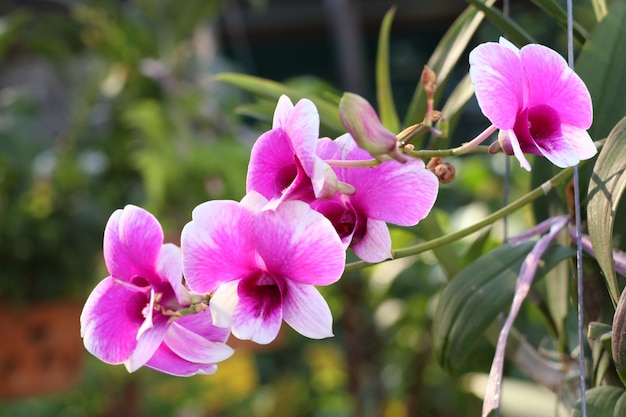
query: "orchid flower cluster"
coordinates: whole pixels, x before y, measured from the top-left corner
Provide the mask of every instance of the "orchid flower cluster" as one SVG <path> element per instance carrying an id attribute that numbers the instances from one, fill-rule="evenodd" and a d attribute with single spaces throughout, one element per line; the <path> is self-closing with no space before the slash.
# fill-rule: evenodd
<path id="1" fill-rule="evenodd" d="M 141 208 L 130 205 L 113 213 L 104 231 L 104 259 L 110 275 L 100 282 L 89 296 L 81 317 L 81 331 L 87 350 L 106 363 L 123 364 L 131 372 L 145 366 L 176 376 L 215 373 L 218 363 L 234 353 L 226 343 L 230 336 L 266 345 L 275 339 L 284 321 L 301 335 L 316 339 L 333 336 L 331 311 L 317 288 L 337 282 L 343 275 L 348 248 L 366 263 L 377 263 L 393 258 L 389 224 L 412 227 L 428 215 L 436 201 L 440 180 L 403 138 L 387 130 L 367 101 L 356 95 L 346 93 L 339 104 L 339 115 L 347 133 L 335 139 L 319 138 L 319 115 L 313 102 L 304 98 L 294 104 L 286 95 L 278 99 L 271 129 L 260 136 L 252 148 L 246 181 L 247 195 L 240 201 L 213 200 L 197 205 L 181 235 L 181 247 L 163 242 L 164 233 L 156 217 Z M 541 45 L 529 45 L 519 49 L 502 37 L 499 43 L 481 44 L 470 53 L 470 72 L 480 109 L 493 124 L 484 134 L 460 147 L 455 154 L 467 153 L 499 129 L 498 140 L 489 147 L 492 153 L 501 151 L 515 156 L 523 168 L 531 170 L 525 154 L 542 155 L 559 167 L 573 166 L 597 153 L 593 142 L 587 133 L 592 117 L 591 99 L 585 85 L 557 53 Z M 519 306 L 525 296 L 541 253 L 570 219 L 565 217 L 550 222 L 539 232 L 551 231 L 539 241 L 522 268 L 514 305 L 498 344 L 502 356 L 507 336 Z M 492 372 L 501 374 L 501 358 L 495 358 Z"/>
<path id="2" fill-rule="evenodd" d="M 387 222 L 403 226 L 415 225 L 428 214 L 435 202 L 438 190 L 438 178 L 419 159 L 390 160 L 371 168 L 371 155 L 359 147 L 349 133 L 334 140 L 319 137 L 319 116 L 313 103 L 305 98 L 294 104 L 284 95 L 278 101 L 271 130 L 260 136 L 252 149 L 247 179 L 247 195 L 240 201 L 207 201 L 193 209 L 192 220 L 183 228 L 180 249 L 172 244 L 163 244 L 163 232 L 156 218 L 141 208 L 130 205 L 113 213 L 106 227 L 104 237 L 104 259 L 110 275 L 97 286 L 87 300 L 81 319 L 83 341 L 90 352 L 107 363 L 125 365 L 130 372 L 144 365 L 163 372 L 181 376 L 215 372 L 217 363 L 234 353 L 225 343 L 231 332 L 237 338 L 267 344 L 276 338 L 283 320 L 300 334 L 312 338 L 333 336 L 331 311 L 316 287 L 337 282 L 343 273 L 348 248 L 366 262 L 379 262 L 391 257 L 391 240 Z"/>

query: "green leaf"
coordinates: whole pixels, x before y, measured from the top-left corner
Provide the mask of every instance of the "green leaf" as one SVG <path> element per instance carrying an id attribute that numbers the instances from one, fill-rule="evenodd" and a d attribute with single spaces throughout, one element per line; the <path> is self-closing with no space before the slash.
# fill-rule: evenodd
<path id="1" fill-rule="evenodd" d="M 626 91 L 626 77 L 624 77 L 624 68 L 626 68 L 626 55 L 623 48 L 626 43 L 626 3 L 622 1 L 611 4 L 607 17 L 597 24 L 588 41 L 584 44 L 576 62 L 576 71 L 585 82 L 593 99 L 594 111 L 594 120 L 589 132 L 592 138 L 597 139 L 604 138 L 620 119 L 626 115 L 626 100 L 624 100 L 624 91 Z"/>
<path id="2" fill-rule="evenodd" d="M 284 94 L 294 101 L 304 98 L 310 99 L 316 106 L 320 116 L 321 123 L 336 133 L 346 132 L 340 121 L 337 104 L 318 96 L 310 94 L 274 81 L 243 74 L 231 73 L 221 73 L 216 75 L 217 80 L 230 84 L 261 97 L 276 100 Z"/>
<path id="3" fill-rule="evenodd" d="M 438 362 L 451 373 L 460 368 L 468 357 L 472 354 L 472 349 L 485 331 L 494 321 L 511 303 L 520 269 L 522 263 L 534 245 L 531 240 L 514 246 L 507 244 L 483 256 L 459 273 L 446 287 L 439 298 L 433 324 L 434 346 Z M 574 256 L 574 250 L 559 246 L 552 246 L 544 255 L 543 260 L 539 265 L 535 280 L 540 278 L 563 259 Z"/>
<path id="4" fill-rule="evenodd" d="M 504 15 L 500 10 L 489 6 L 480 0 L 466 0 L 470 3 L 485 13 L 485 17 L 501 31 L 506 38 L 518 46 L 522 46 L 531 43 L 536 43 L 533 37 L 529 34 L 513 20 L 509 17 Z"/>
<path id="5" fill-rule="evenodd" d="M 397 133 L 400 129 L 400 124 L 397 112 L 394 104 L 390 78 L 389 65 L 389 42 L 391 26 L 396 9 L 397 8 L 393 7 L 386 13 L 382 23 L 379 36 L 376 66 L 376 81 L 378 108 L 381 121 L 383 125 L 392 132 Z"/>
<path id="6" fill-rule="evenodd" d="M 626 391 L 622 388 L 610 386 L 596 387 L 586 391 L 586 415 L 590 417 L 614 417 L 626 415 Z M 572 410 L 570 417 L 582 417 L 580 400 Z"/>
<path id="7" fill-rule="evenodd" d="M 474 6 L 469 6 L 456 20 L 448 30 L 439 43 L 426 65 L 435 72 L 437 76 L 437 83 L 441 85 L 445 82 L 451 71 L 462 55 L 484 16 Z M 404 125 L 408 126 L 412 124 L 422 122 L 426 108 L 426 95 L 420 78 L 412 98 L 404 120 Z M 486 0 L 484 4 L 489 5 L 494 4 L 495 0 Z"/>
<path id="8" fill-rule="evenodd" d="M 432 249 L 433 253 L 448 277 L 451 278 L 459 272 L 461 263 L 458 255 L 453 245 L 446 245 Z M 416 229 L 416 234 L 427 241 L 443 235 L 444 233 L 439 221 L 441 213 L 438 209 L 433 209 L 429 216 L 420 221 L 419 225 Z"/>
<path id="9" fill-rule="evenodd" d="M 611 131 L 606 142 L 599 155 L 593 171 L 589 186 L 587 212 L 589 234 L 596 258 L 605 276 L 612 300 L 616 304 L 620 294 L 614 266 L 613 253 L 613 228 L 615 220 L 615 214 L 622 195 L 626 187 L 626 116 Z"/>
<path id="10" fill-rule="evenodd" d="M 567 15 L 565 10 L 561 6 L 561 5 L 554 0 L 532 0 L 532 2 L 544 11 L 548 15 L 558 22 L 562 27 L 567 28 Z M 577 22 L 573 22 L 573 34 L 575 39 L 582 44 L 589 36 L 588 32 L 579 24 Z"/>
<path id="11" fill-rule="evenodd" d="M 593 10 L 597 21 L 599 22 L 604 19 L 607 15 L 608 14 L 606 0 L 591 0 Z"/>

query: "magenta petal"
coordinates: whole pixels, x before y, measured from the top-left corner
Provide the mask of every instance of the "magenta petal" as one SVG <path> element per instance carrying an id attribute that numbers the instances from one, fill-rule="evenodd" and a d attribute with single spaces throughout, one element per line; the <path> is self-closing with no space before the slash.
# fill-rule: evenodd
<path id="1" fill-rule="evenodd" d="M 255 254 L 251 239 L 255 214 L 245 207 L 235 201 L 210 201 L 200 205 L 193 210 L 193 220 L 185 226 L 182 232 L 181 241 L 183 253 L 183 270 L 189 286 L 194 292 L 205 293 L 213 291 L 222 283 L 240 278 L 256 267 Z"/>
<path id="2" fill-rule="evenodd" d="M 333 336 L 332 327 L 332 316 L 328 305 L 317 289 L 311 285 L 295 283 L 287 280 L 284 293 L 283 308 L 283 314 L 285 322 L 298 332 L 303 335 L 310 338 L 319 339 Z"/>
<path id="3" fill-rule="evenodd" d="M 201 375 L 207 375 L 215 373 L 217 370 L 217 365 L 213 363 L 206 364 L 202 363 L 193 363 L 183 359 L 172 351 L 166 344 L 162 344 L 152 357 L 145 365 L 160 372 L 175 376 L 184 377 L 200 374 Z"/>
<path id="4" fill-rule="evenodd" d="M 87 350 L 102 361 L 112 364 L 121 364 L 129 358 L 137 345 L 137 333 L 144 319 L 142 312 L 148 302 L 146 294 L 138 288 L 120 281 L 107 277 L 96 286 L 88 298 L 80 317 L 81 327 L 81 335 Z"/>
<path id="5" fill-rule="evenodd" d="M 160 225 L 155 217 L 143 209 L 132 205 L 128 205 L 122 210 L 116 210 L 111 216 L 106 226 L 104 234 L 104 254 L 105 262 L 110 273 L 115 278 L 129 282 L 133 278 L 137 276 L 150 280 L 155 278 L 154 268 L 163 243 L 163 232 Z"/>
<path id="6" fill-rule="evenodd" d="M 273 119 L 273 123 L 272 127 L 275 129 L 276 128 L 282 127 L 287 124 L 287 121 L 290 115 L 293 110 L 294 106 L 289 98 L 285 95 L 280 95 L 274 114 Z"/>
<path id="7" fill-rule="evenodd" d="M 505 135 L 507 135 L 509 144 L 511 145 L 514 155 L 519 162 L 521 167 L 528 171 L 532 170 L 531 169 L 530 164 L 524 154 L 522 150 L 518 139 L 513 129 L 509 129 L 511 130 L 506 131 Z"/>
<path id="8" fill-rule="evenodd" d="M 367 220 L 365 235 L 357 242 L 353 242 L 351 246 L 355 254 L 361 259 L 366 262 L 375 263 L 392 258 L 392 254 L 391 247 L 392 243 L 388 227 L 384 221 L 372 219 Z"/>
<path id="9" fill-rule="evenodd" d="M 350 200 L 355 209 L 363 213 L 366 217 L 385 221 L 403 226 L 412 226 L 424 218 L 430 211 L 435 202 L 438 193 L 439 183 L 435 175 L 428 170 L 424 169 L 424 162 L 418 159 L 411 159 L 403 164 L 394 161 L 388 161 L 374 168 L 344 168 L 337 172 L 339 180 L 347 182 L 356 188 L 357 192 Z M 370 159 L 367 153 L 353 145 L 353 140 L 349 137 L 342 137 L 338 143 L 342 148 L 350 149 L 348 154 L 344 155 L 345 159 L 354 160 Z"/>
<path id="10" fill-rule="evenodd" d="M 564 138 L 575 150 L 580 160 L 586 160 L 591 158 L 597 154 L 597 149 L 592 139 L 586 130 L 566 124 L 562 124 L 561 127 L 562 134 Z"/>
<path id="11" fill-rule="evenodd" d="M 246 182 L 246 190 L 249 192 L 253 190 L 261 194 L 268 199 L 279 196 L 284 189 L 288 187 L 295 178 L 297 173 L 297 166 L 294 160 L 294 151 L 290 139 L 282 128 L 277 128 L 269 131 L 260 136 L 253 146 L 251 153 Z"/>
<path id="12" fill-rule="evenodd" d="M 170 325 L 168 321 L 169 318 L 160 314 L 154 314 L 152 317 L 152 326 L 148 329 L 144 331 L 138 339 L 136 347 L 132 354 L 124 363 L 124 364 L 129 372 L 133 372 L 145 365 L 148 360 L 152 357 L 164 339 Z"/>
<path id="13" fill-rule="evenodd" d="M 289 137 L 296 154 L 302 166 L 309 177 L 313 177 L 315 168 L 316 147 L 319 136 L 319 116 L 315 106 L 309 99 L 301 99 L 295 106 L 288 118 L 286 124 L 282 126 Z"/>
<path id="14" fill-rule="evenodd" d="M 184 327 L 208 340 L 225 343 L 230 335 L 230 330 L 226 328 L 217 327 L 212 324 L 212 317 L 209 309 L 198 313 L 185 316 L 180 318 L 174 322 L 178 325 Z"/>
<path id="15" fill-rule="evenodd" d="M 345 260 L 345 252 L 343 244 L 329 220 L 311 208 L 308 204 L 298 201 L 285 201 L 274 210 L 264 210 L 259 213 L 256 220 L 254 239 L 255 245 L 268 270 L 275 274 L 303 283 L 317 285 L 328 285 L 338 280 L 343 272 Z"/>
<path id="16" fill-rule="evenodd" d="M 177 301 L 181 306 L 185 306 L 191 304 L 191 299 L 189 293 L 183 284 L 182 267 L 182 255 L 179 247 L 173 244 L 164 244 L 162 247 L 157 266 L 158 275 L 168 281 L 175 293 Z"/>
<path id="17" fill-rule="evenodd" d="M 224 343 L 209 340 L 174 322 L 171 325 L 165 337 L 164 341 L 171 350 L 185 360 L 195 363 L 215 363 L 225 360 L 233 354 L 234 350 Z"/>
<path id="18" fill-rule="evenodd" d="M 242 281 L 239 286 L 239 301 L 235 309 L 232 320 L 232 331 L 233 335 L 242 340 L 251 340 L 260 344 L 265 344 L 269 343 L 275 339 L 281 326 L 283 316 L 280 290 L 277 285 L 258 285 L 253 282 Z"/>
<path id="19" fill-rule="evenodd" d="M 568 66 L 566 61 L 556 52 L 551 49 L 541 45 L 527 45 L 520 50 L 521 59 L 527 79 L 529 92 L 527 105 L 530 107 L 536 105 L 549 105 L 558 111 L 562 122 L 583 129 L 588 129 L 592 122 L 592 104 L 590 95 L 586 86 L 577 74 Z"/>
<path id="20" fill-rule="evenodd" d="M 522 65 L 519 55 L 509 47 L 489 42 L 480 45 L 471 51 L 469 58 L 470 66 L 470 76 L 474 85 L 476 98 L 482 111 L 489 120 L 500 129 L 511 129 L 514 125 L 517 113 L 524 106 L 524 93 L 525 79 Z"/>
<path id="21" fill-rule="evenodd" d="M 537 144 L 539 149 L 546 158 L 555 165 L 561 168 L 563 168 L 576 165 L 580 160 L 575 148 L 569 143 L 567 139 L 562 136 L 551 141 Z"/>

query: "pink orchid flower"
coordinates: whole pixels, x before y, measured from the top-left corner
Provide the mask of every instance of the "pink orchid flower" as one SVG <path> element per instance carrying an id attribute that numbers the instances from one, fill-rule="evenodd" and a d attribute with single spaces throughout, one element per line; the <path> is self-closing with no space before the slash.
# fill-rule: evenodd
<path id="1" fill-rule="evenodd" d="M 326 200 L 317 200 L 311 203 L 312 207 L 330 219 L 345 245 L 350 246 L 358 257 L 367 262 L 378 262 L 392 257 L 390 234 L 386 222 L 402 226 L 414 226 L 429 213 L 437 197 L 439 184 L 436 176 L 425 168 L 423 161 L 409 157 L 406 163 L 390 160 L 375 167 L 334 167 L 338 179 L 354 187 L 356 191 L 353 195 L 337 194 L 334 198 Z M 325 160 L 370 160 L 371 156 L 368 152 L 358 147 L 351 135 L 346 134 L 333 141 L 329 139 L 320 139 L 317 154 Z"/>
<path id="2" fill-rule="evenodd" d="M 80 318 L 82 335 L 86 349 L 101 360 L 111 364 L 124 364 L 130 373 L 144 365 L 169 374 L 181 376 L 212 373 L 216 371 L 216 363 L 232 355 L 232 349 L 224 344 L 230 333 L 226 330 L 212 326 L 210 312 L 204 311 L 192 316 L 177 318 L 173 313 L 190 305 L 192 296 L 182 283 L 182 262 L 179 248 L 172 244 L 163 244 L 163 231 L 155 217 L 139 207 L 130 205 L 114 212 L 107 223 L 104 234 L 104 253 L 105 263 L 110 274 L 97 285 L 88 298 Z"/>
<path id="3" fill-rule="evenodd" d="M 338 181 L 332 169 L 316 155 L 315 151 L 319 133 L 319 117 L 316 107 L 310 100 L 302 99 L 294 106 L 287 96 L 282 95 L 279 100 L 273 117 L 273 128 L 259 137 L 252 149 L 247 178 L 247 191 L 256 191 L 268 199 L 295 199 L 309 202 L 317 198 L 329 198 L 344 188 Z"/>
<path id="4" fill-rule="evenodd" d="M 265 344 L 275 340 L 283 320 L 300 333 L 311 338 L 323 338 L 332 336 L 332 318 L 328 305 L 315 287 L 336 282 L 343 273 L 345 258 L 344 247 L 329 221 L 302 201 L 290 200 L 282 202 L 273 209 L 262 209 L 268 201 L 258 193 L 251 192 L 240 203 L 233 201 L 209 201 L 195 208 L 192 215 L 193 220 L 185 226 L 182 233 L 183 269 L 189 285 L 193 290 L 212 294 L 210 306 L 215 326 L 230 327 L 236 337 Z"/>
<path id="5" fill-rule="evenodd" d="M 593 142 L 586 131 L 592 123 L 592 102 L 585 84 L 558 53 L 542 45 L 527 45 L 520 50 L 503 37 L 499 43 L 484 43 L 475 48 L 469 55 L 470 74 L 480 108 L 485 115 L 500 131 L 501 148 L 509 155 L 514 154 L 523 168 L 530 171 L 530 164 L 523 153 L 542 155 L 558 167 L 574 166 L 581 160 L 592 158 L 597 152 Z"/>

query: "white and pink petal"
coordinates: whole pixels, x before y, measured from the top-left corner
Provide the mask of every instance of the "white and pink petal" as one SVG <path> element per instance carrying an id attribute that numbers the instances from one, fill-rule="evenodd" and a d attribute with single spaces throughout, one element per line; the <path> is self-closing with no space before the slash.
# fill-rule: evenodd
<path id="1" fill-rule="evenodd" d="M 81 332 L 86 349 L 100 360 L 110 364 L 121 364 L 131 356 L 137 345 L 137 333 L 145 318 L 142 313 L 148 302 L 148 297 L 144 291 L 132 285 L 107 277 L 98 284 L 87 299 L 80 318 Z"/>
<path id="2" fill-rule="evenodd" d="M 344 247 L 332 224 L 321 214 L 312 209 L 309 205 L 300 201 L 285 201 L 274 210 L 266 210 L 259 212 L 255 223 L 254 242 L 257 251 L 269 272 L 303 283 L 318 285 L 327 285 L 337 281 L 342 275 L 345 263 L 345 252 Z"/>
<path id="3" fill-rule="evenodd" d="M 137 206 L 128 205 L 123 209 L 116 210 L 111 216 L 105 228 L 103 246 L 105 262 L 110 274 L 115 278 L 129 282 L 137 276 L 150 280 L 156 279 L 155 267 L 163 242 L 163 231 L 157 219 L 147 211 Z"/>
<path id="4" fill-rule="evenodd" d="M 332 325 L 332 315 L 327 303 L 323 297 L 314 286 L 295 282 L 287 281 L 283 295 L 283 316 L 286 323 L 299 333 L 307 337 L 315 339 L 327 338 L 333 336 Z"/>
<path id="5" fill-rule="evenodd" d="M 181 244 L 183 252 L 183 271 L 189 287 L 195 292 L 204 293 L 212 292 L 222 283 L 238 279 L 247 274 L 256 265 L 254 249 L 251 238 L 254 226 L 255 213 L 237 202 L 231 201 L 208 201 L 196 207 L 191 215 L 193 220 L 184 227 L 181 236 Z"/>

